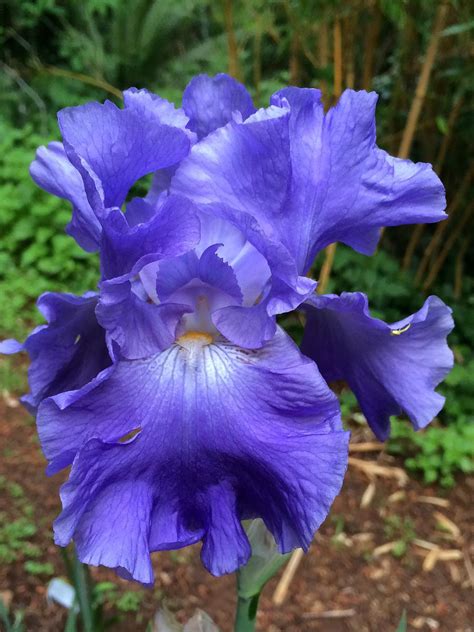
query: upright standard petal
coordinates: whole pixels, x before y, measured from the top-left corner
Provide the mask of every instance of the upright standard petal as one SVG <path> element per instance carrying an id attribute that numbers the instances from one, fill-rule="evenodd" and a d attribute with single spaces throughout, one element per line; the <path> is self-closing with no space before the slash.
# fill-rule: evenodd
<path id="1" fill-rule="evenodd" d="M 253 216 L 269 235 L 273 234 L 283 241 L 278 230 L 278 219 L 281 219 L 291 180 L 290 146 L 289 141 L 289 110 L 284 108 L 272 108 L 271 111 L 262 111 L 245 123 L 231 122 L 195 145 L 187 158 L 182 161 L 171 183 L 171 191 L 185 196 L 199 204 L 219 204 Z"/>
<path id="2" fill-rule="evenodd" d="M 55 525 L 56 542 L 64 546 L 74 537 L 82 560 L 93 564 L 102 563 L 118 569 L 145 583 L 151 582 L 149 551 L 180 547 L 203 539 L 202 561 L 214 575 L 233 571 L 248 560 L 250 549 L 240 520 L 252 517 L 262 517 L 284 553 L 299 545 L 307 548 L 341 486 L 347 460 L 348 437 L 341 427 L 337 402 L 312 361 L 304 357 L 281 329 L 273 340 L 259 351 L 246 351 L 222 341 L 211 344 L 204 334 L 187 334 L 167 351 L 144 361 L 120 361 L 109 376 L 72 397 L 61 409 L 52 397 L 41 404 L 38 420 L 43 447 L 50 459 L 59 459 L 62 453 L 77 453 L 69 480 L 62 488 L 63 511 Z M 111 528 L 116 518 L 121 528 Z"/>
<path id="3" fill-rule="evenodd" d="M 220 205 L 208 205 L 200 208 L 205 211 L 240 231 L 244 238 L 266 261 L 266 269 L 261 267 L 255 257 L 255 252 L 246 252 L 256 265 L 256 270 L 262 283 L 260 294 L 251 305 L 230 305 L 215 311 L 212 317 L 214 324 L 223 335 L 237 345 L 247 348 L 259 348 L 274 336 L 276 329 L 275 315 L 294 310 L 314 291 L 316 284 L 313 280 L 298 275 L 295 263 L 287 249 L 281 243 L 270 238 L 251 215 Z M 241 275 L 237 275 L 243 291 L 248 290 Z M 238 271 L 240 263 L 235 259 L 232 266 Z M 202 217 L 202 226 L 206 226 L 206 220 Z M 251 279 L 251 285 L 255 286 L 255 278 Z M 266 278 L 267 270 L 270 275 Z"/>
<path id="4" fill-rule="evenodd" d="M 90 205 L 85 192 L 82 177 L 75 167 L 71 164 L 64 150 L 62 143 L 52 142 L 47 147 L 43 146 L 37 150 L 35 159 L 30 166 L 30 174 L 37 185 L 52 194 L 69 201 L 73 208 L 72 220 L 65 231 L 72 236 L 84 250 L 92 252 L 98 249 L 101 229 L 100 223 Z"/>
<path id="5" fill-rule="evenodd" d="M 22 398 L 23 403 L 33 412 L 44 398 L 66 391 L 79 388 L 87 383 L 112 363 L 105 341 L 105 331 L 98 323 L 94 313 L 97 302 L 97 295 L 92 292 L 81 297 L 68 294 L 46 293 L 38 299 L 38 307 L 49 324 L 37 327 L 22 344 L 12 341 L 0 343 L 0 353 L 16 353 L 24 350 L 30 355 L 31 363 L 28 372 L 30 392 Z"/>
<path id="6" fill-rule="evenodd" d="M 234 113 L 239 113 L 244 120 L 256 111 L 251 98 L 244 86 L 228 75 L 221 73 L 212 77 L 205 75 L 199 75 L 193 78 L 186 88 L 183 94 L 183 109 L 190 120 L 188 127 L 197 134 L 200 139 L 231 121 Z"/>
<path id="7" fill-rule="evenodd" d="M 131 271 L 140 259 L 149 255 L 157 255 L 161 258 L 178 256 L 189 251 L 200 241 L 200 222 L 194 205 L 189 201 L 181 196 L 170 196 L 153 214 L 150 210 L 148 221 L 131 226 L 127 222 L 127 215 L 118 210 L 111 210 L 103 221 L 103 233 L 101 243 L 101 265 L 104 277 L 108 279 L 118 277 Z M 142 201 L 141 207 L 149 206 L 146 202 Z"/>
<path id="8" fill-rule="evenodd" d="M 191 131 L 186 129 L 189 122 L 189 118 L 182 108 L 176 108 L 174 104 L 144 89 L 131 88 L 123 92 L 124 103 L 125 107 L 134 111 L 141 117 L 167 125 L 185 130 L 190 139 L 194 140 L 194 136 Z"/>
<path id="9" fill-rule="evenodd" d="M 325 115 L 318 91 L 291 88 L 283 90 L 272 97 L 272 103 L 291 105 L 290 132 L 292 184 L 285 213 L 278 220 L 282 231 L 288 235 L 286 244 L 297 260 L 300 271 L 307 271 L 318 251 L 333 242 L 340 241 L 365 254 L 372 254 L 378 241 L 380 227 L 423 222 L 436 222 L 446 217 L 444 188 L 430 165 L 393 158 L 376 146 L 375 110 L 377 94 L 345 90 L 337 104 Z"/>
<path id="10" fill-rule="evenodd" d="M 386 440 L 390 431 L 390 416 L 405 413 L 411 420 L 416 430 L 426 426 L 443 407 L 444 398 L 434 390 L 453 367 L 453 355 L 448 346 L 446 339 L 454 325 L 450 309 L 438 297 L 430 296 L 419 311 L 401 321 L 390 325 L 370 316 L 367 297 L 361 293 L 344 293 L 340 295 L 314 296 L 305 303 L 307 321 L 301 351 L 316 361 L 326 381 L 345 380 L 353 391 L 370 426 L 379 439 Z"/>
<path id="11" fill-rule="evenodd" d="M 262 111 L 241 123 L 234 121 L 198 143 L 178 168 L 171 184 L 171 189 L 184 194 L 199 203 L 222 203 L 254 216 L 266 232 L 283 243 L 296 261 L 299 273 L 306 273 L 318 251 L 333 241 L 341 241 L 366 254 L 372 253 L 376 245 L 381 227 L 410 223 L 439 221 L 444 218 L 445 199 L 443 186 L 429 165 L 391 157 L 375 145 L 375 112 L 376 94 L 346 90 L 337 105 L 325 115 L 318 91 L 291 88 L 274 95 L 272 107 Z"/>
<path id="12" fill-rule="evenodd" d="M 82 106 L 67 108 L 59 112 L 58 118 L 66 152 L 71 162 L 81 174 L 88 200 L 97 215 L 102 216 L 104 208 L 121 207 L 131 186 L 144 175 L 175 164 L 187 154 L 190 144 L 187 134 L 181 129 L 162 124 L 150 116 L 146 116 L 134 107 L 119 108 L 107 100 L 104 104 L 90 103 Z"/>

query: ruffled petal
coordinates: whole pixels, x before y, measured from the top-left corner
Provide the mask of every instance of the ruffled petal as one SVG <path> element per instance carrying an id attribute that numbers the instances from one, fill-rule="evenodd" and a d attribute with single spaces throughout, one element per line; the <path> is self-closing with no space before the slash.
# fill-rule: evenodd
<path id="1" fill-rule="evenodd" d="M 234 273 L 230 265 L 223 261 L 219 255 L 220 243 L 208 247 L 199 258 L 194 251 L 176 259 L 170 259 L 160 263 L 157 278 L 157 295 L 160 300 L 164 301 L 172 299 L 178 291 L 184 289 L 183 294 L 190 293 L 190 288 L 184 287 L 190 283 L 196 280 L 226 295 L 234 302 L 242 303 L 242 295 Z"/>
<path id="2" fill-rule="evenodd" d="M 175 339 L 177 326 L 183 315 L 192 309 L 186 304 L 178 304 L 174 302 L 156 305 L 148 301 L 146 296 L 140 295 L 141 287 L 134 291 L 134 282 L 127 275 L 101 284 L 101 291 L 100 300 L 96 311 L 98 320 L 107 332 L 108 340 L 118 346 L 121 356 L 131 359 L 146 358 L 168 348 Z"/>
<path id="3" fill-rule="evenodd" d="M 291 182 L 290 146 L 289 141 L 289 110 L 284 108 L 273 108 L 269 111 L 262 111 L 259 116 L 241 124 L 234 122 L 229 123 L 195 145 L 188 156 L 181 162 L 171 183 L 171 191 L 182 194 L 200 204 L 221 204 L 254 217 L 269 235 L 275 235 L 277 239 L 283 241 L 278 231 L 278 223 L 284 215 L 284 207 Z"/>
<path id="4" fill-rule="evenodd" d="M 43 146 L 37 150 L 35 159 L 30 166 L 30 174 L 36 184 L 46 191 L 61 198 L 68 200 L 73 206 L 73 215 L 71 221 L 65 231 L 72 236 L 84 250 L 92 252 L 98 249 L 101 229 L 100 224 L 89 203 L 84 188 L 84 184 L 80 174 L 70 162 L 64 150 L 62 143 L 52 142 L 47 147 Z"/>
<path id="5" fill-rule="evenodd" d="M 316 361 L 326 381 L 345 380 L 353 391 L 370 426 L 379 439 L 384 440 L 388 437 L 390 429 L 390 416 L 405 413 L 411 420 L 416 430 L 426 426 L 443 407 L 444 397 L 435 392 L 436 387 L 446 376 L 453 366 L 453 355 L 448 346 L 446 339 L 454 325 L 450 309 L 438 297 L 430 296 L 419 311 L 401 321 L 390 325 L 370 316 L 367 297 L 361 293 L 344 293 L 340 295 L 314 296 L 306 302 L 307 320 L 302 346 L 303 352 Z"/>
<path id="6" fill-rule="evenodd" d="M 147 361 L 119 362 L 112 373 L 61 409 L 52 398 L 43 403 L 39 412 L 40 428 L 48 427 L 50 437 L 61 437 L 54 446 L 42 435 L 43 444 L 51 459 L 63 450 L 77 451 L 70 478 L 62 489 L 63 511 L 55 526 L 57 543 L 65 545 L 71 537 L 80 539 L 80 559 L 125 569 L 133 578 L 149 583 L 148 550 L 161 550 L 203 539 L 202 559 L 207 568 L 216 575 L 233 571 L 246 561 L 251 551 L 239 521 L 260 515 L 284 552 L 298 546 L 307 547 L 340 489 L 347 461 L 348 437 L 341 427 L 337 402 L 312 361 L 304 357 L 282 329 L 262 350 L 249 352 L 224 342 L 208 345 L 176 345 Z M 118 439 L 135 428 L 135 437 Z M 129 497 L 131 488 L 139 490 L 134 498 Z M 121 528 L 112 528 L 116 518 Z M 118 518 L 118 508 L 125 514 Z"/>
<path id="7" fill-rule="evenodd" d="M 227 338 L 240 346 L 247 348 L 259 348 L 272 338 L 276 330 L 275 316 L 295 309 L 314 291 L 316 283 L 308 278 L 298 276 L 295 263 L 286 248 L 279 242 L 273 240 L 266 235 L 257 222 L 251 215 L 220 205 L 209 205 L 200 207 L 215 217 L 224 220 L 239 230 L 246 240 L 266 261 L 266 269 L 271 274 L 262 287 L 260 295 L 252 305 L 228 306 L 214 312 L 212 319 L 218 330 Z M 260 271 L 265 273 L 263 279 L 265 282 L 266 271 L 260 267 Z M 238 271 L 238 262 L 234 262 L 234 265 Z M 205 218 L 201 224 L 205 226 Z"/>
<path id="8" fill-rule="evenodd" d="M 199 75 L 193 78 L 186 88 L 183 94 L 183 108 L 186 114 L 190 118 L 189 129 L 195 132 L 200 139 L 231 121 L 235 112 L 240 113 L 244 120 L 255 111 L 251 97 L 244 86 L 228 75 L 222 73 L 212 77 L 205 75 Z"/>
<path id="9" fill-rule="evenodd" d="M 148 211 L 150 219 L 145 223 L 138 223 L 134 227 L 130 227 L 124 214 L 120 210 L 111 211 L 103 221 L 104 232 L 101 242 L 101 263 L 104 276 L 108 279 L 121 276 L 131 271 L 140 259 L 149 255 L 156 255 L 161 258 L 178 256 L 192 249 L 198 242 L 200 238 L 200 222 L 193 204 L 181 196 L 170 196 L 156 212 Z M 141 207 L 148 206 L 146 202 L 142 201 Z"/>
<path id="10" fill-rule="evenodd" d="M 82 176 L 87 197 L 96 214 L 102 216 L 104 208 L 121 207 L 131 186 L 144 175 L 175 164 L 187 154 L 190 144 L 189 138 L 183 130 L 159 123 L 157 118 L 133 107 L 120 109 L 108 100 L 103 104 L 91 103 L 82 106 L 67 108 L 59 112 L 58 118 L 66 152 L 69 159 Z"/>
<path id="11" fill-rule="evenodd" d="M 150 526 L 150 517 L 153 500 L 153 489 L 148 481 L 135 479 L 129 480 L 123 476 L 123 468 L 128 467 L 125 451 L 117 451 L 116 446 L 108 446 L 97 440 L 92 440 L 82 449 L 81 458 L 74 463 L 69 482 L 61 489 L 61 499 L 65 509 L 54 524 L 55 543 L 61 546 L 66 546 L 74 535 L 77 554 L 82 562 L 94 566 L 103 565 L 115 569 L 122 577 L 135 579 L 144 584 L 152 584 L 154 579 L 148 542 Z M 116 483 L 107 485 L 107 477 L 116 476 Z M 81 514 L 81 521 L 77 524 L 77 513 Z"/>
<path id="12" fill-rule="evenodd" d="M 0 353 L 15 353 L 23 350 L 28 352 L 31 362 L 28 373 L 30 392 L 21 399 L 33 414 L 43 399 L 52 395 L 81 387 L 112 363 L 105 341 L 105 331 L 98 323 L 95 316 L 95 309 L 97 302 L 97 295 L 92 292 L 81 297 L 69 294 L 45 293 L 38 299 L 38 308 L 49 323 L 36 328 L 23 344 L 10 340 L 0 344 Z"/>
<path id="13" fill-rule="evenodd" d="M 277 105 L 289 103 L 291 109 L 290 130 L 292 185 L 285 214 L 281 219 L 280 229 L 288 235 L 286 244 L 297 260 L 300 271 L 305 271 L 310 267 L 316 253 L 330 243 L 340 241 L 365 254 L 372 254 L 378 241 L 380 227 L 423 222 L 436 222 L 445 218 L 445 197 L 443 185 L 429 165 L 393 158 L 376 146 L 375 110 L 377 94 L 345 90 L 337 104 L 325 115 L 318 91 L 291 88 L 280 91 L 271 100 Z"/>
<path id="14" fill-rule="evenodd" d="M 182 129 L 192 141 L 194 139 L 194 135 L 190 130 L 186 129 L 189 122 L 189 118 L 182 108 L 176 108 L 174 104 L 161 97 L 152 93 L 145 89 L 131 88 L 123 92 L 124 106 L 135 112 L 138 116 L 152 120 L 154 119 L 161 124 Z"/>
<path id="15" fill-rule="evenodd" d="M 222 203 L 254 216 L 266 232 L 283 243 L 296 261 L 299 273 L 307 272 L 317 252 L 332 242 L 341 241 L 366 254 L 372 253 L 377 243 L 380 227 L 419 222 L 435 222 L 444 218 L 445 199 L 443 186 L 429 165 L 391 157 L 375 145 L 375 112 L 376 94 L 346 90 L 337 105 L 325 115 L 318 91 L 290 88 L 273 96 L 273 106 L 250 117 L 242 124 L 234 121 L 198 143 L 178 168 L 171 184 L 171 190 L 182 193 L 199 203 Z"/>

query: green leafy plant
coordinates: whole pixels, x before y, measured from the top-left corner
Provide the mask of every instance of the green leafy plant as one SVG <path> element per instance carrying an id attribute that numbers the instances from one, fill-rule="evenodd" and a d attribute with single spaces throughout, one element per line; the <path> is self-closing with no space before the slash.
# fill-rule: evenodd
<path id="1" fill-rule="evenodd" d="M 38 188 L 28 175 L 29 165 L 34 158 L 35 149 L 46 140 L 34 133 L 30 125 L 18 130 L 4 124 L 0 124 L 0 232 L 2 236 L 0 243 L 0 293 L 2 297 L 2 334 L 23 337 L 31 324 L 39 321 L 39 316 L 35 307 L 35 298 L 45 290 L 64 290 L 81 292 L 95 287 L 97 278 L 92 256 L 87 254 L 67 235 L 61 233 L 70 219 L 71 211 L 68 203 L 45 193 Z"/>
<path id="2" fill-rule="evenodd" d="M 54 567 L 52 563 L 48 562 L 41 562 L 29 560 L 24 563 L 24 567 L 27 573 L 34 575 L 48 575 L 50 576 L 54 574 Z"/>
<path id="3" fill-rule="evenodd" d="M 0 562 L 5 563 L 10 563 L 18 559 L 19 553 L 28 550 L 28 544 L 27 540 L 35 534 L 37 530 L 36 526 L 26 518 L 22 517 L 12 521 L 8 521 L 5 514 L 0 515 Z"/>
<path id="4" fill-rule="evenodd" d="M 391 550 L 392 556 L 399 558 L 404 556 L 407 551 L 409 545 L 416 537 L 413 522 L 408 518 L 402 518 L 397 515 L 390 515 L 385 518 L 385 522 L 384 529 L 385 535 L 388 540 L 395 540 L 395 544 Z"/>
<path id="5" fill-rule="evenodd" d="M 388 451 L 393 454 L 405 455 L 405 467 L 414 472 L 421 473 L 425 483 L 431 483 L 438 482 L 443 486 L 448 488 L 454 486 L 456 474 L 461 472 L 467 474 L 474 471 L 474 424 L 459 419 L 447 426 L 432 426 L 425 430 L 417 433 L 408 425 L 400 421 L 393 421 L 392 426 L 392 437 L 388 444 Z"/>

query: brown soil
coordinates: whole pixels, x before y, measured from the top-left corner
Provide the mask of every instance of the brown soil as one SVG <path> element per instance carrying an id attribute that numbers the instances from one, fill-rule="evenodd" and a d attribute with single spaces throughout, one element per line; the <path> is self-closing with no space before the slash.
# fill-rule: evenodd
<path id="1" fill-rule="evenodd" d="M 375 493 L 368 507 L 360 508 L 361 500 L 369 482 L 367 475 L 350 466 L 343 491 L 336 501 L 331 514 L 317 536 L 308 555 L 304 557 L 289 588 L 286 602 L 277 608 L 271 601 L 279 576 L 263 591 L 258 618 L 258 630 L 270 632 L 386 632 L 394 632 L 404 609 L 408 612 L 409 630 L 438 630 L 444 632 L 466 632 L 474 630 L 473 573 L 468 561 L 473 557 L 472 518 L 473 480 L 463 479 L 449 493 L 434 487 L 426 487 L 412 480 L 402 489 L 393 478 L 379 477 L 375 479 Z M 49 479 L 44 475 L 45 462 L 40 452 L 32 419 L 7 396 L 0 404 L 0 472 L 8 481 L 21 485 L 26 495 L 21 499 L 14 499 L 5 487 L 0 488 L 0 520 L 12 521 L 19 517 L 25 503 L 30 504 L 31 519 L 37 527 L 37 533 L 29 540 L 42 549 L 41 562 L 52 561 L 56 575 L 65 575 L 62 560 L 51 538 L 51 524 L 59 509 L 58 486 L 60 477 Z M 199 546 L 181 551 L 155 555 L 156 585 L 151 591 L 118 579 L 106 569 L 93 569 L 94 580 L 113 581 L 119 586 L 119 594 L 127 590 L 139 591 L 143 600 L 138 612 L 124 613 L 119 611 L 120 621 L 110 629 L 120 632 L 145 630 L 146 623 L 163 600 L 182 622 L 198 607 L 208 611 L 223 632 L 231 631 L 235 600 L 235 577 L 212 578 L 202 567 L 199 560 Z M 25 558 L 20 550 L 16 562 L 2 564 L 0 571 L 0 596 L 11 603 L 11 610 L 24 609 L 27 632 L 60 632 L 64 629 L 65 611 L 60 606 L 47 603 L 45 595 L 48 576 L 30 574 L 24 568 Z M 431 570 L 422 570 L 427 551 L 412 541 L 414 537 L 463 554 L 460 560 L 438 561 Z M 374 549 L 387 542 L 400 539 L 408 541 L 406 553 L 397 558 L 389 552 L 374 556 Z M 437 510 L 448 518 L 460 529 L 441 530 Z M 443 497 L 448 505 L 441 507 L 419 500 L 425 496 Z M 398 464 L 385 455 L 379 455 L 378 462 L 390 466 Z M 361 457 L 374 460 L 377 453 Z M 118 608 L 109 606 L 116 614 Z"/>

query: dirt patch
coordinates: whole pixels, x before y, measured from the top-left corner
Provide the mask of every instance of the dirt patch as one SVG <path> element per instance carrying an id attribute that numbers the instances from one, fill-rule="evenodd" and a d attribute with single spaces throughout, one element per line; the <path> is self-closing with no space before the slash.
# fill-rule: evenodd
<path id="1" fill-rule="evenodd" d="M 449 493 L 411 480 L 402 488 L 395 478 L 375 477 L 375 488 L 366 489 L 371 479 L 357 468 L 350 467 L 343 490 L 335 503 L 330 516 L 317 535 L 309 553 L 303 559 L 290 586 L 285 604 L 277 608 L 271 600 L 279 578 L 275 578 L 266 588 L 261 600 L 257 629 L 270 632 L 367 632 L 394 631 L 404 609 L 408 612 L 409 629 L 467 632 L 474 630 L 473 590 L 466 565 L 466 556 L 473 557 L 472 520 L 473 481 L 465 478 Z M 28 560 L 42 564 L 52 563 L 54 575 L 65 575 L 62 560 L 52 540 L 51 523 L 60 510 L 58 491 L 62 477 L 47 478 L 44 473 L 45 461 L 40 452 L 33 421 L 20 407 L 11 407 L 14 401 L 0 399 L 0 474 L 3 485 L 0 490 L 0 520 L 9 524 L 19 520 L 34 525 L 35 534 L 23 536 L 14 561 L 2 562 L 0 569 L 0 593 L 11 601 L 11 609 L 24 609 L 27 631 L 56 632 L 63 629 L 66 614 L 61 607 L 47 602 L 45 595 L 49 572 L 27 564 Z M 121 618 L 112 629 L 120 632 L 145 630 L 146 623 L 163 599 L 182 622 L 198 607 L 207 611 L 224 632 L 231 631 L 235 602 L 234 577 L 213 578 L 200 566 L 198 546 L 181 551 L 154 555 L 156 586 L 150 591 L 118 579 L 106 569 L 93 569 L 94 580 L 115 583 L 118 587 L 113 602 L 107 607 Z M 425 561 L 432 546 L 463 553 L 461 559 Z M 398 464 L 384 454 L 378 456 L 378 463 L 391 467 Z M 128 597 L 120 601 L 126 590 L 136 593 L 136 601 Z M 442 498 L 437 504 L 428 503 L 426 497 Z M 440 513 L 455 525 L 443 524 Z M 391 542 L 392 552 L 379 547 Z M 361 457 L 374 460 L 375 454 Z M 363 496 L 367 506 L 360 507 Z"/>

